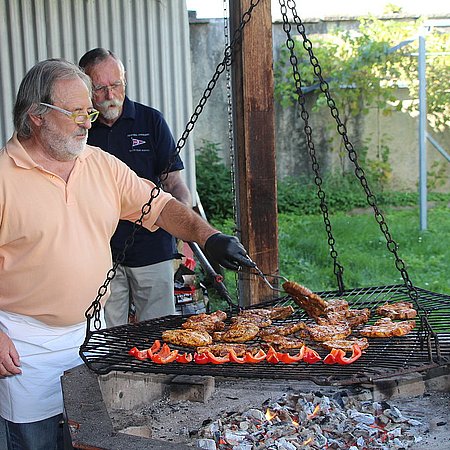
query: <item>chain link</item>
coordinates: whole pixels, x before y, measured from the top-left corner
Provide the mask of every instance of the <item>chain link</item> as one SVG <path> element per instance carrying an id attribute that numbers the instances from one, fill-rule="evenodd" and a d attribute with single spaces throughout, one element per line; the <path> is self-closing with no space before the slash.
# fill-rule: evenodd
<path id="1" fill-rule="evenodd" d="M 224 51 L 224 56 L 221 62 L 217 65 L 214 73 L 203 93 L 201 98 L 189 120 L 180 138 L 177 142 L 175 151 L 166 168 L 161 173 L 160 180 L 151 192 L 149 201 L 142 206 L 140 218 L 135 221 L 132 233 L 125 242 L 124 247 L 111 268 L 108 272 L 105 280 L 98 290 L 96 297 L 85 313 L 87 321 L 87 338 L 91 331 L 90 323 L 92 318 L 94 319 L 93 325 L 96 330 L 100 330 L 101 326 L 100 311 L 101 313 L 101 299 L 107 293 L 107 289 L 112 279 L 115 277 L 118 265 L 125 259 L 126 251 L 134 244 L 135 234 L 142 226 L 143 221 L 146 215 L 150 213 L 153 200 L 160 194 L 161 186 L 167 178 L 170 169 L 175 159 L 185 145 L 190 133 L 193 129 L 206 103 L 217 83 L 220 76 L 231 64 L 234 49 L 237 43 L 242 37 L 242 31 L 251 18 L 253 10 L 261 0 L 251 0 L 250 8 L 243 15 L 239 27 L 235 30 L 231 43 L 227 45 Z"/>
<path id="2" fill-rule="evenodd" d="M 395 256 L 395 265 L 402 277 L 411 299 L 417 301 L 418 294 L 409 277 L 405 264 L 398 254 L 398 245 L 392 238 L 385 219 L 378 207 L 375 196 L 371 191 L 364 171 L 358 161 L 358 156 L 348 137 L 346 126 L 341 121 L 337 107 L 329 92 L 329 85 L 322 75 L 320 64 L 313 51 L 313 45 L 306 35 L 305 27 L 296 11 L 295 1 L 287 0 L 288 7 L 291 11 L 296 28 L 303 41 L 303 47 L 307 51 L 314 73 L 319 80 L 320 89 L 325 96 L 331 115 L 335 120 L 337 125 L 337 130 L 342 139 L 350 160 L 355 166 L 354 172 L 366 194 L 368 204 L 373 208 L 375 219 L 385 237 L 388 250 Z M 288 20 L 286 2 L 283 0 L 279 0 L 283 21 L 283 28 L 287 36 L 286 44 L 290 52 L 290 61 L 293 68 L 296 91 L 302 111 L 301 116 L 305 123 L 304 129 L 315 175 L 315 182 L 318 188 L 318 194 L 328 236 L 328 242 L 332 250 L 331 255 L 334 260 L 335 273 L 338 277 L 342 275 L 343 268 L 337 262 L 337 254 L 334 249 L 335 240 L 332 235 L 327 206 L 325 202 L 325 194 L 321 188 L 322 180 L 319 174 L 319 167 L 315 155 L 314 145 L 312 141 L 311 129 L 308 123 L 308 114 L 305 109 L 305 96 L 302 91 L 300 76 L 298 69 L 298 61 L 294 51 L 295 42 L 291 36 L 291 25 Z M 343 283 L 339 288 L 343 288 Z"/>

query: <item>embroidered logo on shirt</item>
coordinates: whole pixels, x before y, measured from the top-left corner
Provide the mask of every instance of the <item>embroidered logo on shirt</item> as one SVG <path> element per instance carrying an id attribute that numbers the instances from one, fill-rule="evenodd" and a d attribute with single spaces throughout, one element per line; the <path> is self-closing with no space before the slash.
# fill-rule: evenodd
<path id="1" fill-rule="evenodd" d="M 134 147 L 145 143 L 145 141 L 138 139 L 136 139 L 132 138 L 132 146 Z"/>

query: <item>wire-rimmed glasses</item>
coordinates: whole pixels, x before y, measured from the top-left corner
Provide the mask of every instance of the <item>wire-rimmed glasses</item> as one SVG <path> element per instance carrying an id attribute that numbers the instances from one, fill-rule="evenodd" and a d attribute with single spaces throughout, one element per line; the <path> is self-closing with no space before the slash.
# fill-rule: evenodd
<path id="1" fill-rule="evenodd" d="M 121 80 L 119 80 L 108 86 L 106 85 L 93 85 L 92 89 L 95 94 L 99 94 L 101 93 L 105 95 L 108 94 L 109 91 L 116 92 L 118 89 L 126 86 L 126 82 Z"/>

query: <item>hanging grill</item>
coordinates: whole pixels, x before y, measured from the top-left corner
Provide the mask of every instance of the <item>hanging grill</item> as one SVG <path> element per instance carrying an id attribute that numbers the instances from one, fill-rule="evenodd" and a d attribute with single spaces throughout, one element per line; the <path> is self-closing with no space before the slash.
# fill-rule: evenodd
<path id="1" fill-rule="evenodd" d="M 398 246 L 392 238 L 384 218 L 377 206 L 376 199 L 369 187 L 364 171 L 359 164 L 357 155 L 348 137 L 345 125 L 341 122 L 337 108 L 329 92 L 328 84 L 322 76 L 320 66 L 312 50 L 312 44 L 306 36 L 304 27 L 291 1 L 290 6 L 297 30 L 303 38 L 303 45 L 308 54 L 315 73 L 320 82 L 320 89 L 325 96 L 350 160 L 355 165 L 355 173 L 367 196 L 368 204 L 373 208 L 375 218 L 386 239 L 388 250 L 394 255 L 396 267 L 404 280 L 404 285 L 397 285 L 344 289 L 343 268 L 339 263 L 320 174 L 307 111 L 291 32 L 291 26 L 286 16 L 287 9 L 285 0 L 279 0 L 296 89 L 308 148 L 313 170 L 330 249 L 330 255 L 334 261 L 334 272 L 337 278 L 338 290 L 317 293 L 324 299 L 345 298 L 351 308 L 367 308 L 374 312 L 378 306 L 388 302 L 412 301 L 418 312 L 415 329 L 406 336 L 386 338 L 370 338 L 368 347 L 360 359 L 349 365 L 327 365 L 320 362 L 313 364 L 298 363 L 290 364 L 273 364 L 266 361 L 256 364 L 244 364 L 228 363 L 220 365 L 205 365 L 172 363 L 168 364 L 157 364 L 149 360 L 140 361 L 127 353 L 133 347 L 148 349 L 156 339 L 161 339 L 162 331 L 180 328 L 184 318 L 180 316 L 170 316 L 153 320 L 100 330 L 100 301 L 103 297 L 121 259 L 114 264 L 91 307 L 86 311 L 87 325 L 86 337 L 79 353 L 88 367 L 97 374 L 105 374 L 114 371 L 149 373 L 204 375 L 230 377 L 308 380 L 324 385 L 343 385 L 363 383 L 413 372 L 421 372 L 450 363 L 450 332 L 446 331 L 450 322 L 450 296 L 425 290 L 414 286 L 409 278 L 405 265 L 398 255 Z M 223 60 L 218 66 L 177 145 L 179 153 L 212 91 L 220 75 L 231 63 L 232 51 L 259 0 L 252 0 L 250 8 L 244 15 L 230 45 L 226 47 Z M 288 295 L 251 307 L 293 306 L 295 311 L 288 319 L 275 321 L 273 325 L 284 325 L 301 320 L 310 320 Z M 133 242 L 136 229 L 142 225 L 142 219 L 150 210 L 152 201 L 160 192 L 156 187 L 148 203 L 143 206 L 141 218 L 136 223 L 135 230 L 125 244 L 124 253 Z M 225 298 L 230 306 L 230 316 L 239 309 L 226 294 Z M 308 341 L 307 345 L 316 350 L 322 357 L 327 353 L 320 347 Z M 171 345 L 175 349 L 186 351 L 191 350 Z M 91 331 L 91 319 L 96 331 Z M 251 340 L 250 345 L 259 343 Z M 375 322 L 373 316 L 369 323 Z"/>
<path id="2" fill-rule="evenodd" d="M 361 358 L 348 366 L 334 365 L 327 365 L 320 362 L 313 364 L 298 363 L 292 364 L 272 364 L 266 361 L 256 364 L 246 364 L 228 363 L 220 365 L 199 365 L 193 362 L 188 364 L 171 363 L 167 364 L 156 364 L 149 360 L 140 361 L 127 353 L 134 346 L 140 349 L 149 348 L 155 339 L 160 339 L 163 330 L 180 328 L 185 318 L 177 315 L 93 332 L 89 340 L 82 348 L 82 357 L 89 368 L 98 374 L 105 374 L 111 371 L 115 371 L 232 377 L 307 380 L 323 385 L 343 385 L 363 383 L 407 373 L 424 371 L 450 362 L 450 334 L 441 331 L 450 319 L 450 297 L 421 289 L 417 289 L 420 299 L 421 308 L 418 313 L 416 328 L 406 336 L 381 339 L 377 338 L 369 339 L 370 345 Z M 392 302 L 409 300 L 407 289 L 402 284 L 349 290 L 342 293 L 337 291 L 319 292 L 320 296 L 325 299 L 341 297 L 346 299 L 353 308 L 369 308 L 373 311 L 388 300 Z M 257 305 L 259 307 L 294 305 L 295 311 L 293 316 L 273 324 L 286 324 L 306 319 L 305 313 L 287 296 Z M 327 353 L 324 349 L 308 344 L 311 348 L 315 348 L 322 357 Z M 171 345 L 172 349 L 178 349 L 183 352 L 193 350 Z M 255 340 L 247 344 L 258 344 Z"/>

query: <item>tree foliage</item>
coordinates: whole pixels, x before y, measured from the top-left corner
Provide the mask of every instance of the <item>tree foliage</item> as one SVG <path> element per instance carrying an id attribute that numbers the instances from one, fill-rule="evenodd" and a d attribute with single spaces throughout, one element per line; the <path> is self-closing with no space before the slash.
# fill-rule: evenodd
<path id="1" fill-rule="evenodd" d="M 449 49 L 450 34 L 437 28 L 424 28 L 425 19 L 413 20 L 380 20 L 374 17 L 359 18 L 359 26 L 357 30 L 348 30 L 338 29 L 325 35 L 313 35 L 313 51 L 322 69 L 322 74 L 329 84 L 332 95 L 339 109 L 343 123 L 362 113 L 367 113 L 370 108 L 378 108 L 382 114 L 388 115 L 394 110 L 402 110 L 417 115 L 419 106 L 418 95 L 419 84 L 418 75 L 418 36 L 422 29 L 426 31 L 427 67 L 426 73 L 427 87 L 428 121 L 433 130 L 441 131 L 450 125 L 450 92 L 448 72 L 450 57 L 444 54 Z M 275 96 L 283 106 L 292 105 L 297 101 L 290 62 L 288 49 L 283 48 L 275 67 Z M 303 87 L 314 86 L 320 81 L 311 66 L 308 55 L 301 41 L 301 36 L 294 36 L 295 42 L 294 50 L 298 60 Z M 406 87 L 409 92 L 407 101 L 398 97 L 398 87 Z M 315 105 L 316 110 L 326 106 L 326 97 L 318 96 Z"/>

